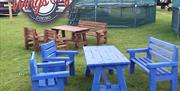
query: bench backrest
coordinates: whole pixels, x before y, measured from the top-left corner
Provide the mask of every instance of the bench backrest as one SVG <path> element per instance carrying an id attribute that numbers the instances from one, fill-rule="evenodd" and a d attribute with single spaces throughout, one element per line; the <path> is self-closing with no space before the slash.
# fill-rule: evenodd
<path id="1" fill-rule="evenodd" d="M 83 27 L 91 28 L 95 28 L 99 30 L 107 30 L 107 24 L 105 23 L 100 22 L 86 21 L 80 21 L 78 26 Z"/>
<path id="2" fill-rule="evenodd" d="M 25 27 L 24 28 L 24 36 L 25 40 L 24 38 L 25 45 L 26 47 L 31 45 L 28 44 L 34 44 L 32 45 L 35 51 L 38 51 L 39 47 L 39 43 L 40 45 L 39 40 L 36 30 L 36 29 Z"/>
<path id="3" fill-rule="evenodd" d="M 37 75 L 38 73 L 38 69 L 36 63 L 35 52 L 32 52 L 31 55 L 30 62 L 29 60 L 30 68 L 30 73 L 31 77 Z"/>
<path id="4" fill-rule="evenodd" d="M 39 39 L 35 36 L 37 36 L 36 29 L 35 29 L 24 27 L 24 35 L 25 41 L 33 40 L 34 40 L 34 41 Z"/>
<path id="5" fill-rule="evenodd" d="M 56 57 L 56 44 L 54 40 L 51 40 L 53 41 L 49 41 L 48 43 L 45 43 L 41 45 L 41 49 L 42 59 L 49 57 Z M 43 61 L 44 61 L 44 60 L 43 59 Z"/>
<path id="6" fill-rule="evenodd" d="M 159 61 L 170 62 L 168 61 L 178 62 L 178 47 L 174 45 L 158 39 L 151 37 L 150 36 L 148 43 L 149 53 L 152 58 L 155 58 L 161 60 Z"/>
<path id="7" fill-rule="evenodd" d="M 58 36 L 56 32 L 57 31 L 53 31 L 51 30 L 45 29 L 44 32 L 44 41 L 47 42 L 50 40 L 56 40 L 57 36 Z"/>

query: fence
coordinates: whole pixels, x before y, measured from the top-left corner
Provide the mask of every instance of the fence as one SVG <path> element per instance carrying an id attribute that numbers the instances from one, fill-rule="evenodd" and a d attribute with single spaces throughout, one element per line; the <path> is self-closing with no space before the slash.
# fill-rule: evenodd
<path id="1" fill-rule="evenodd" d="M 75 8 L 79 10 L 79 20 L 86 20 L 91 21 L 106 22 L 111 27 L 135 27 L 146 24 L 155 22 L 156 14 L 156 4 L 155 0 L 97 0 L 99 1 L 93 0 L 78 0 L 80 1 L 75 4 Z M 75 20 L 76 20 L 77 23 L 77 19 L 71 18 L 70 21 Z M 72 14 L 74 14 L 73 12 Z M 74 24 L 73 22 L 72 24 Z"/>

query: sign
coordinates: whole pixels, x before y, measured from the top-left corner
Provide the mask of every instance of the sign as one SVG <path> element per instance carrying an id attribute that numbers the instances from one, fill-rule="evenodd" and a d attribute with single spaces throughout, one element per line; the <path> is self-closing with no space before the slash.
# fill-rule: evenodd
<path id="1" fill-rule="evenodd" d="M 13 4 L 14 8 L 14 11 L 17 12 L 18 10 L 23 11 L 33 20 L 39 23 L 49 23 L 54 21 L 63 13 L 64 9 L 68 7 L 70 3 L 70 1 L 68 0 L 14 0 Z"/>

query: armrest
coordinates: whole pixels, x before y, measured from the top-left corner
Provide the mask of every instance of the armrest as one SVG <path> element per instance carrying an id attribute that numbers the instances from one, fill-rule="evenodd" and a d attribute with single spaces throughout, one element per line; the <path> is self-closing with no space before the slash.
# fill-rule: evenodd
<path id="1" fill-rule="evenodd" d="M 74 51 L 68 50 L 64 51 L 60 50 L 62 51 L 58 50 L 56 52 L 57 55 L 77 55 L 78 53 L 78 51 Z"/>
<path id="2" fill-rule="evenodd" d="M 148 50 L 148 48 L 140 48 L 136 49 L 128 49 L 127 52 L 130 53 L 138 53 L 147 52 Z"/>
<path id="3" fill-rule="evenodd" d="M 178 66 L 178 63 L 176 62 L 163 62 L 159 63 L 148 63 L 147 66 L 149 68 L 153 68 L 166 67 L 174 66 Z"/>
<path id="4" fill-rule="evenodd" d="M 105 33 L 107 31 L 103 30 L 98 30 L 95 32 L 100 34 L 101 33 Z"/>
<path id="5" fill-rule="evenodd" d="M 50 57 L 43 59 L 43 61 L 48 61 L 46 62 L 51 61 L 63 61 L 70 60 L 70 58 L 68 57 Z"/>
<path id="6" fill-rule="evenodd" d="M 41 63 L 37 63 L 37 67 L 42 68 L 50 67 L 59 66 L 65 66 L 66 65 L 64 61 L 59 61 L 57 62 L 53 62 Z"/>
<path id="7" fill-rule="evenodd" d="M 58 72 L 54 72 L 42 73 L 32 76 L 32 80 L 40 80 L 54 78 L 64 78 L 69 76 L 69 71 L 62 71 Z"/>

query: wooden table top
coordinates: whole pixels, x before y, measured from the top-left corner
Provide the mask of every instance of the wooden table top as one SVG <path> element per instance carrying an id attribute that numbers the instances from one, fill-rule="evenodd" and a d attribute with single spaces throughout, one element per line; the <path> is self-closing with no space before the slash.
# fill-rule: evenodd
<path id="1" fill-rule="evenodd" d="M 51 28 L 57 30 L 62 30 L 71 32 L 75 32 L 84 31 L 88 31 L 89 29 L 90 28 L 85 28 L 76 26 L 64 25 L 60 26 L 56 26 Z"/>
<path id="2" fill-rule="evenodd" d="M 127 65 L 131 62 L 114 46 L 86 46 L 84 47 L 83 47 L 85 55 L 87 66 L 107 66 L 111 65 L 109 66 L 118 65 Z"/>

